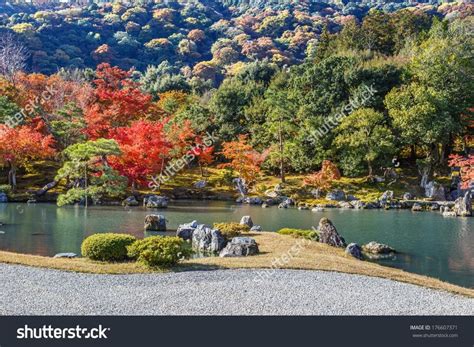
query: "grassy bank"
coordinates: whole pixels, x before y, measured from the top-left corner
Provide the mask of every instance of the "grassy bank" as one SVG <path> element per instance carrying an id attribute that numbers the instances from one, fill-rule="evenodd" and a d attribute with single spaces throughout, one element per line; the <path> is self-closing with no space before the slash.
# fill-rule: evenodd
<path id="1" fill-rule="evenodd" d="M 166 271 L 184 271 L 204 269 L 260 268 L 272 268 L 272 264 L 279 263 L 279 268 L 332 271 L 378 277 L 394 280 L 463 295 L 474 298 L 474 290 L 454 285 L 432 278 L 415 274 L 365 261 L 359 261 L 346 255 L 343 250 L 312 241 L 304 241 L 292 237 L 273 233 L 266 232 L 251 234 L 259 244 L 260 254 L 256 256 L 239 258 L 225 258 L 213 257 L 187 260 L 177 267 Z M 70 271 L 100 274 L 125 274 L 158 272 L 146 268 L 134 263 L 108 263 L 96 262 L 81 258 L 75 259 L 57 259 L 46 257 L 18 254 L 0 251 L 0 262 L 4 263 L 17 264 Z"/>

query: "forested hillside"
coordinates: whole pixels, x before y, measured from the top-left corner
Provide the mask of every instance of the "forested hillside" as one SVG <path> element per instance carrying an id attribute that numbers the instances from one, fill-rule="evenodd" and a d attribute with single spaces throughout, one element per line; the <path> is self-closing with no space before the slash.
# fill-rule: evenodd
<path id="1" fill-rule="evenodd" d="M 449 166 L 459 168 L 462 187 L 467 188 L 473 179 L 473 157 L 468 148 L 472 147 L 474 88 L 472 4 L 420 5 L 388 13 L 349 3 L 341 7 L 318 3 L 308 7 L 287 5 L 285 9 L 251 7 L 241 8 L 206 2 L 127 8 L 119 4 L 102 7 L 46 9 L 4 14 L 1 18 L 2 38 L 0 45 L 0 122 L 0 163 L 4 168 L 3 180 L 15 188 L 17 172 L 28 173 L 35 161 L 52 160 L 61 164 L 53 183 L 63 182 L 70 191 L 59 199 L 63 204 L 81 200 L 87 187 L 89 196 L 113 196 L 123 194 L 127 188 L 149 187 L 157 176 L 176 176 L 193 167 L 216 166 L 227 171 L 223 180 L 231 184 L 233 177 L 242 177 L 250 188 L 257 182 L 261 172 L 278 176 L 284 182 L 286 174 L 297 173 L 308 175 L 301 185 L 329 189 L 329 181 L 345 176 L 368 176 L 368 182 L 376 182 L 375 176 L 387 175 L 387 166 L 399 170 L 414 168 L 427 180 L 448 175 Z"/>

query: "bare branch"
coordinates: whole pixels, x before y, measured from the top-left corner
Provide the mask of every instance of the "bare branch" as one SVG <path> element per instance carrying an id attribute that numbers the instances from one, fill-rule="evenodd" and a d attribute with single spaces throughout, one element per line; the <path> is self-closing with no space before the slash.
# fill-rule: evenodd
<path id="1" fill-rule="evenodd" d="M 10 33 L 0 35 L 0 75 L 3 75 L 5 79 L 13 83 L 15 82 L 15 78 L 17 74 L 25 69 L 27 60 L 29 55 L 27 48 L 21 43 L 16 39 L 14 35 Z"/>

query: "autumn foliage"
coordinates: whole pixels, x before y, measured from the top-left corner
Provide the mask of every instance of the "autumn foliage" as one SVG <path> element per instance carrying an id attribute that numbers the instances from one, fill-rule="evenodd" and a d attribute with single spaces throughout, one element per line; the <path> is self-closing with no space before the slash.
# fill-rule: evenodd
<path id="1" fill-rule="evenodd" d="M 312 174 L 307 176 L 304 181 L 305 185 L 314 186 L 323 189 L 329 189 L 333 181 L 341 178 L 341 175 L 336 165 L 328 160 L 324 160 L 322 164 L 321 170 Z"/>
<path id="2" fill-rule="evenodd" d="M 459 167 L 460 171 L 461 181 L 461 189 L 468 189 L 471 183 L 474 182 L 474 155 L 471 154 L 466 156 L 462 156 L 457 154 L 453 154 L 449 156 L 449 166 L 454 167 Z"/>
<path id="3" fill-rule="evenodd" d="M 260 165 L 265 159 L 265 157 L 261 155 L 247 142 L 248 136 L 246 135 L 239 135 L 237 141 L 224 142 L 222 145 L 223 148 L 221 154 L 230 162 L 219 165 L 222 168 L 229 168 L 236 171 L 242 179 L 244 179 L 247 185 L 252 185 L 256 180 L 260 172 Z"/>
<path id="4" fill-rule="evenodd" d="M 131 71 L 124 71 L 117 67 L 111 67 L 108 63 L 103 63 L 97 67 L 96 74 L 97 78 L 94 82 L 96 86 L 95 93 L 96 100 L 88 109 L 86 113 L 85 118 L 87 125 L 87 133 L 93 139 L 101 137 L 109 137 L 109 132 L 111 128 L 125 126 L 142 117 L 146 114 L 151 103 L 151 95 L 143 93 L 139 88 L 139 84 L 131 80 Z"/>

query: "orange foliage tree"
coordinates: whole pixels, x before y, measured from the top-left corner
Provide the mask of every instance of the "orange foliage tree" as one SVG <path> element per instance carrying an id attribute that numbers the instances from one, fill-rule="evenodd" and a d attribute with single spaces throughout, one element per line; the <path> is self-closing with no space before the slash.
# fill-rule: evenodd
<path id="1" fill-rule="evenodd" d="M 304 181 L 305 185 L 314 186 L 323 189 L 330 189 L 332 181 L 337 180 L 341 178 L 340 172 L 335 164 L 328 160 L 324 160 L 322 164 L 321 170 L 312 174 L 307 176 Z"/>
<path id="2" fill-rule="evenodd" d="M 9 183 L 13 189 L 16 189 L 17 182 L 16 175 L 18 168 L 25 167 L 30 161 L 51 158 L 55 153 L 55 149 L 53 148 L 54 142 L 52 135 L 45 135 L 40 124 L 35 129 L 31 126 L 21 126 L 14 129 L 0 123 L 0 166 L 9 168 L 8 177 Z"/>
<path id="3" fill-rule="evenodd" d="M 246 184 L 250 186 L 255 182 L 260 172 L 260 166 L 266 157 L 261 155 L 247 142 L 248 135 L 239 135 L 237 141 L 224 142 L 222 145 L 223 148 L 221 153 L 230 162 L 219 165 L 222 168 L 229 168 L 236 171 L 242 179 L 244 179 Z"/>
<path id="4" fill-rule="evenodd" d="M 457 154 L 453 154 L 449 156 L 449 160 L 448 164 L 452 167 L 459 167 L 460 171 L 461 181 L 461 189 L 468 189 L 471 183 L 474 182 L 474 155 L 471 154 L 467 156 L 462 156 Z"/>
<path id="5" fill-rule="evenodd" d="M 139 84 L 131 80 L 131 71 L 124 71 L 117 67 L 113 67 L 105 63 L 98 66 L 96 72 L 97 79 L 94 82 L 96 86 L 95 94 L 96 100 L 86 112 L 85 118 L 87 125 L 87 134 L 93 139 L 101 137 L 109 137 L 109 133 L 112 128 L 126 126 L 132 122 L 145 116 L 151 103 L 151 96 L 142 92 L 139 88 Z"/>

